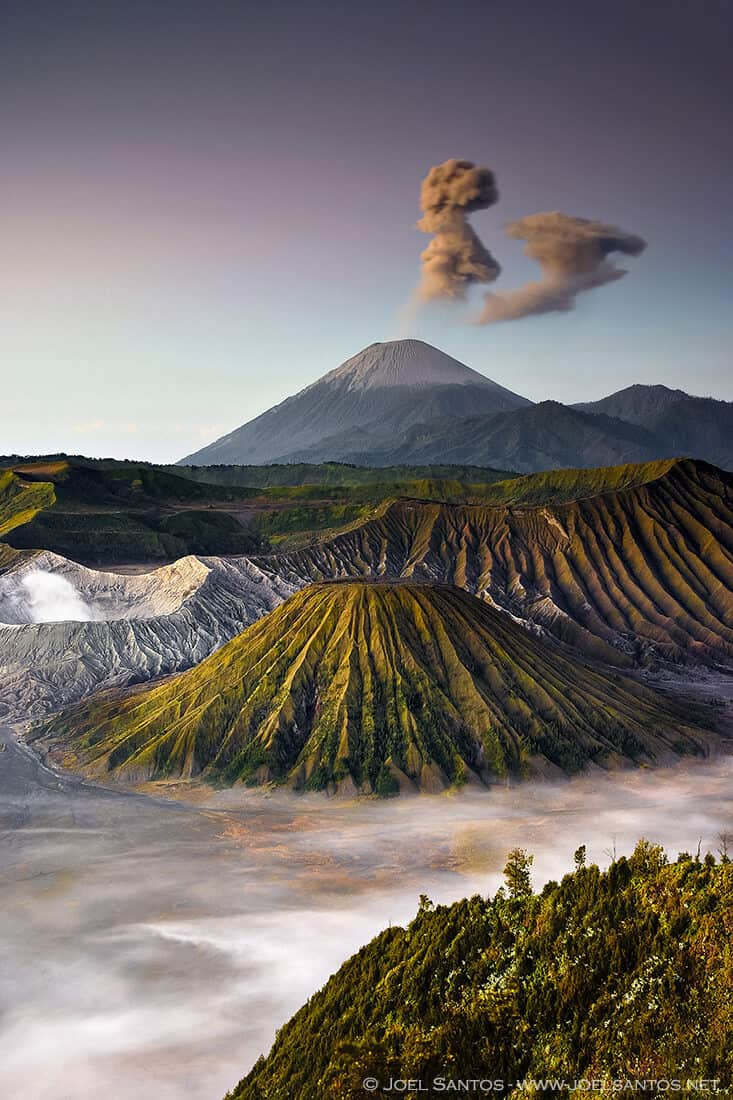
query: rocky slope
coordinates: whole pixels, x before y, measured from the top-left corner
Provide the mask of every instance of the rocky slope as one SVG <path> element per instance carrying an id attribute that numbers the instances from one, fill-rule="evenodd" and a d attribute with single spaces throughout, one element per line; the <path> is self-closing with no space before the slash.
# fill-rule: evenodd
<path id="1" fill-rule="evenodd" d="M 98 696 L 65 713 L 33 735 L 56 742 L 66 762 L 95 775 L 119 774 L 133 781 L 193 775 L 229 783 L 286 781 L 298 789 L 337 788 L 390 795 L 407 786 L 435 790 L 476 777 L 487 783 L 549 767 L 571 773 L 589 762 L 652 761 L 671 753 L 704 752 L 707 737 L 676 704 L 667 702 L 632 681 L 607 676 L 561 653 L 558 647 L 536 639 L 503 614 L 455 587 L 398 583 L 333 582 L 305 588 L 193 669 L 155 686 Z"/>
<path id="2" fill-rule="evenodd" d="M 484 487 L 492 502 L 470 505 L 401 500 L 384 505 L 369 519 L 296 552 L 260 558 L 188 558 L 141 576 L 124 576 L 84 568 L 55 555 L 15 552 L 0 544 L 0 696 L 0 716 L 15 721 L 48 713 L 105 686 L 134 683 L 192 666 L 295 591 L 313 582 L 337 578 L 381 578 L 434 580 L 454 584 L 503 609 L 534 632 L 553 636 L 586 654 L 620 666 L 644 664 L 655 658 L 729 663 L 733 654 L 733 477 L 704 464 L 685 461 L 532 475 Z M 46 574 L 68 584 L 66 591 L 37 591 L 24 582 L 35 573 Z M 62 600 L 55 612 L 52 598 Z"/>
<path id="3" fill-rule="evenodd" d="M 18 555 L 5 563 L 11 567 L 0 578 L 0 719 L 18 721 L 52 712 L 106 686 L 135 683 L 192 666 L 283 600 L 294 589 L 273 575 L 267 575 L 247 559 L 201 559 L 190 557 L 140 576 L 124 576 L 92 570 L 47 553 Z M 63 582 L 61 588 L 53 584 L 49 593 L 49 579 Z"/>

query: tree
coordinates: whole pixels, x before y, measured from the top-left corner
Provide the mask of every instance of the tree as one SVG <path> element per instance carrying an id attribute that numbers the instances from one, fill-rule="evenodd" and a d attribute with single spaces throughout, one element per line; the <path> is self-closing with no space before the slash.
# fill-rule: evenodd
<path id="1" fill-rule="evenodd" d="M 434 904 L 427 894 L 421 893 L 419 899 L 418 914 L 422 914 L 434 910 Z"/>
<path id="2" fill-rule="evenodd" d="M 525 849 L 513 848 L 508 854 L 507 862 L 503 871 L 510 898 L 517 900 L 531 896 L 532 892 L 531 874 L 530 869 L 534 861 L 534 856 L 529 854 Z"/>
<path id="3" fill-rule="evenodd" d="M 662 847 L 654 844 L 645 838 L 641 838 L 637 843 L 633 853 L 629 859 L 629 864 L 635 872 L 649 873 L 656 872 L 667 863 L 667 857 Z"/>
<path id="4" fill-rule="evenodd" d="M 574 854 L 574 863 L 577 870 L 585 866 L 586 862 L 586 845 L 584 844 L 577 848 Z"/>

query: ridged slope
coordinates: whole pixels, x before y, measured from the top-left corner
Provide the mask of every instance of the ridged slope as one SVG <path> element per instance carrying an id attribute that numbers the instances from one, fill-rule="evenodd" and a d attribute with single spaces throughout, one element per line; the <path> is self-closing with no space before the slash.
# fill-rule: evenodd
<path id="1" fill-rule="evenodd" d="M 376 451 L 372 440 L 332 440 L 330 456 L 348 462 L 382 464 L 443 462 L 491 465 L 526 472 L 583 466 L 589 467 L 651 460 L 680 452 L 667 450 L 647 429 L 608 416 L 582 412 L 553 400 L 519 409 L 485 413 L 478 407 L 459 420 L 443 418 L 420 424 L 391 439 L 385 449 Z"/>
<path id="2" fill-rule="evenodd" d="M 352 583 L 315 585 L 295 595 L 198 666 L 162 684 L 124 695 L 101 696 L 76 708 L 45 729 L 74 752 L 78 764 L 95 772 L 122 771 L 135 780 L 197 774 L 224 781 L 288 781 L 298 788 L 320 789 L 336 785 L 388 794 L 409 780 L 427 789 L 464 781 L 470 771 L 485 781 L 523 773 L 548 762 L 570 773 L 588 762 L 618 759 L 649 760 L 673 752 L 702 752 L 706 737 L 687 723 L 680 710 L 635 683 L 610 678 L 572 660 L 463 591 L 448 586 Z"/>
<path id="3" fill-rule="evenodd" d="M 21 554 L 0 545 L 0 585 L 0 721 L 17 722 L 53 713 L 101 688 L 131 684 L 190 668 L 281 602 L 294 588 L 263 572 L 246 558 L 226 559 L 188 557 L 142 576 L 126 576 L 90 570 L 46 552 Z M 38 571 L 67 580 L 78 597 L 90 606 L 92 621 L 28 621 L 33 615 L 24 578 Z"/>
<path id="4" fill-rule="evenodd" d="M 400 500 L 382 509 L 378 516 L 328 540 L 279 559 L 277 572 L 294 583 L 349 576 L 431 579 L 456 584 L 603 659 L 630 663 L 646 659 L 650 650 L 675 661 L 691 656 L 707 659 L 724 659 L 733 656 L 733 476 L 701 462 L 684 460 L 627 468 L 619 480 L 628 487 L 599 492 L 599 471 L 590 471 L 586 489 L 579 471 L 568 471 L 568 491 L 580 499 L 549 505 L 536 505 L 537 493 L 563 494 L 563 472 L 503 483 L 511 505 L 456 505 Z M 554 485 L 537 484 L 551 475 Z"/>

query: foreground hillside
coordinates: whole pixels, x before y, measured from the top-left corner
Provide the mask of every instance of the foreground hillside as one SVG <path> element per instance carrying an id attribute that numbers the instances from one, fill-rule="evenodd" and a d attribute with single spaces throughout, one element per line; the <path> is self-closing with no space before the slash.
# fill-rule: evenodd
<path id="1" fill-rule="evenodd" d="M 441 580 L 463 587 L 587 652 L 612 662 L 637 663 L 653 653 L 675 661 L 689 657 L 719 660 L 733 656 L 733 475 L 701 462 L 681 460 L 589 471 L 556 471 L 489 486 L 488 494 L 497 504 L 443 504 L 401 500 L 386 506 L 377 516 L 309 548 L 277 558 L 277 573 L 297 584 L 330 577 L 385 577 Z"/>
<path id="2" fill-rule="evenodd" d="M 733 864 L 682 857 L 670 865 L 661 850 L 642 840 L 631 857 L 614 860 L 607 872 L 584 866 L 533 896 L 528 881 L 529 864 L 522 852 L 512 852 L 506 871 L 509 896 L 500 891 L 492 900 L 478 896 L 435 910 L 425 898 L 414 921 L 407 928 L 391 927 L 352 957 L 279 1033 L 271 1051 L 228 1096 L 228 1100 L 355 1100 L 366 1095 L 361 1081 L 370 1077 L 386 1086 L 390 1079 L 420 1079 L 425 1096 L 446 1095 L 435 1080 L 485 1078 L 506 1082 L 498 1095 L 543 1094 L 543 1088 L 520 1090 L 517 1081 L 545 1079 L 606 1081 L 602 1096 L 627 1095 L 612 1088 L 611 1081 L 681 1080 L 686 1095 L 687 1080 L 718 1079 L 719 1090 L 729 1089 L 733 1078 L 733 958 Z"/>
<path id="3" fill-rule="evenodd" d="M 630 681 L 608 677 L 567 657 L 466 592 L 447 586 L 353 583 L 315 585 L 295 595 L 193 669 L 156 686 L 93 698 L 40 730 L 68 752 L 65 760 L 97 775 L 118 772 L 132 780 L 198 775 L 224 782 L 288 782 L 299 789 L 343 788 L 386 795 L 414 786 L 434 790 L 475 777 L 487 782 L 542 769 L 574 771 L 591 761 L 605 766 L 621 760 L 652 761 L 677 753 L 705 751 L 706 735 L 677 707 Z"/>

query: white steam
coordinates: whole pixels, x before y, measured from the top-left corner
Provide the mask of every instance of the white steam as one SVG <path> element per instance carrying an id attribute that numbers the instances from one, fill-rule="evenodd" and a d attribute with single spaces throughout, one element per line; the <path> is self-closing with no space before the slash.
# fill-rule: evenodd
<path id="1" fill-rule="evenodd" d="M 23 576 L 21 581 L 30 621 L 34 623 L 73 621 L 90 621 L 95 619 L 94 610 L 82 597 L 68 579 L 56 573 L 41 571 L 32 571 Z"/>

